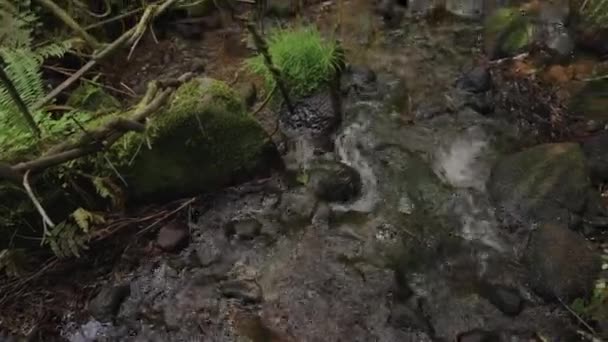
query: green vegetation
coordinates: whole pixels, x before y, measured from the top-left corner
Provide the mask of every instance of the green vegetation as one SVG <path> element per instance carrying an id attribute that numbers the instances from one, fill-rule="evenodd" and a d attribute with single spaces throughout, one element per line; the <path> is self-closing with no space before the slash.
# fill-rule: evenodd
<path id="1" fill-rule="evenodd" d="M 583 317 L 600 322 L 606 322 L 608 319 L 608 289 L 605 278 L 597 281 L 592 297 L 588 299 L 578 298 L 571 305 L 573 310 Z"/>
<path id="2" fill-rule="evenodd" d="M 584 23 L 597 27 L 604 28 L 608 28 L 608 1 L 602 0 L 584 0 L 579 9 L 579 13 Z"/>
<path id="3" fill-rule="evenodd" d="M 246 113 L 244 105 L 236 92 L 223 82 L 206 78 L 193 80 L 183 85 L 176 91 L 170 104 L 151 121 L 146 135 L 132 133 L 125 136 L 113 150 L 118 158 L 116 163 L 129 182 L 130 195 L 137 199 L 187 194 L 216 189 L 227 184 L 236 174 L 247 174 L 255 168 L 267 144 L 266 134 L 253 117 Z"/>
<path id="4" fill-rule="evenodd" d="M 490 36 L 494 37 L 495 46 L 493 48 L 497 51 L 511 55 L 515 54 L 529 45 L 532 41 L 532 36 L 534 27 L 531 15 L 522 13 L 521 9 L 517 7 L 510 7 L 508 8 L 500 8 L 491 16 L 487 19 L 486 28 L 486 33 Z"/>
<path id="5" fill-rule="evenodd" d="M 278 67 L 293 96 L 300 97 L 309 95 L 331 79 L 338 66 L 337 51 L 337 43 L 324 40 L 319 31 L 313 27 L 298 27 L 300 28 L 280 29 L 272 31 L 269 36 L 268 45 L 273 64 Z M 246 61 L 246 66 L 253 72 L 262 76 L 267 84 L 268 89 L 272 89 L 275 84 L 275 80 L 265 64 L 262 56 L 258 55 Z"/>

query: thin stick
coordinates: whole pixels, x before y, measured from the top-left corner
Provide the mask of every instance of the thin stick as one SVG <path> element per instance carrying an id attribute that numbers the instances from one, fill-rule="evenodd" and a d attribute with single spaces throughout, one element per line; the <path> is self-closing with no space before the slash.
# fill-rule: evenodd
<path id="1" fill-rule="evenodd" d="M 29 183 L 28 179 L 30 171 L 31 170 L 27 170 L 24 175 L 23 180 L 23 185 L 27 193 L 43 220 L 44 224 L 44 238 L 45 237 L 50 234 L 47 228 L 47 225 L 54 229 L 55 225 L 49 217 L 44 209 L 34 194 Z"/>
<path id="2" fill-rule="evenodd" d="M 176 209 L 168 213 L 151 224 L 137 233 L 136 236 L 140 236 L 153 228 L 159 223 L 178 212 L 195 201 L 196 201 L 197 197 L 194 197 L 185 202 Z"/>
<path id="3" fill-rule="evenodd" d="M 113 91 L 131 97 L 137 97 L 134 94 L 115 88 L 111 86 L 105 85 L 101 83 L 82 77 L 81 76 L 80 80 L 93 85 Z M 67 76 L 71 76 L 73 74 L 71 73 L 66 71 L 60 70 L 64 68 L 59 68 L 51 66 L 44 66 L 42 67 L 56 72 Z"/>
<path id="4" fill-rule="evenodd" d="M 140 8 L 129 11 L 116 16 L 105 20 L 100 21 L 94 24 L 89 25 L 84 28 L 85 30 L 89 30 L 112 22 L 117 21 L 130 16 L 138 13 L 144 10 L 145 9 L 144 7 L 140 7 Z"/>
<path id="5" fill-rule="evenodd" d="M 266 97 L 262 103 L 252 114 L 252 116 L 256 116 L 259 112 L 263 110 L 263 109 L 268 103 L 276 91 L 277 89 L 277 87 L 276 84 Z"/>
<path id="6" fill-rule="evenodd" d="M 593 328 L 581 317 L 565 303 L 564 302 L 560 297 L 556 297 L 565 309 L 566 308 L 568 312 L 574 316 L 578 321 L 590 331 L 593 335 L 597 335 L 597 334 Z"/>

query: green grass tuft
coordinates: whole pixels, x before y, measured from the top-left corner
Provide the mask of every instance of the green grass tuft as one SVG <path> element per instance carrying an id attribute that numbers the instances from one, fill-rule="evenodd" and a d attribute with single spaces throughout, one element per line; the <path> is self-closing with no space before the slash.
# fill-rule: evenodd
<path id="1" fill-rule="evenodd" d="M 314 27 L 298 27 L 300 28 L 280 29 L 271 32 L 268 41 L 269 51 L 274 65 L 279 68 L 291 94 L 297 97 L 310 95 L 332 77 L 339 63 L 336 57 L 337 44 L 323 39 L 320 32 Z M 275 81 L 265 64 L 262 56 L 258 55 L 245 61 L 246 66 L 253 72 L 260 75 L 265 79 L 268 89 L 272 89 L 275 85 Z"/>
<path id="2" fill-rule="evenodd" d="M 585 23 L 592 26 L 602 28 L 608 28 L 608 0 L 585 0 L 581 5 L 579 9 L 579 14 Z"/>

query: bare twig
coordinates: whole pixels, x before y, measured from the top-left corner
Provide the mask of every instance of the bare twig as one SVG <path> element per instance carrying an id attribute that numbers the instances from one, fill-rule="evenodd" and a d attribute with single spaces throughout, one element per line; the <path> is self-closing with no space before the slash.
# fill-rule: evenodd
<path id="1" fill-rule="evenodd" d="M 579 315 L 566 304 L 562 299 L 558 297 L 558 300 L 567 311 L 571 314 L 586 328 L 594 335 L 597 335 L 596 331 Z"/>
<path id="2" fill-rule="evenodd" d="M 41 216 L 43 220 L 44 224 L 44 234 L 42 242 L 44 242 L 44 237 L 50 235 L 48 230 L 47 225 L 54 229 L 55 225 L 49 217 L 44 209 L 36 197 L 32 190 L 28 180 L 30 170 L 27 170 L 23 177 L 23 186 L 34 205 Z"/>
<path id="3" fill-rule="evenodd" d="M 185 208 L 195 201 L 196 201 L 197 197 L 194 197 L 186 201 L 176 209 L 164 215 L 160 218 L 155 221 L 151 224 L 138 232 L 135 236 L 140 236 L 142 235 L 156 226 L 156 225 Z"/>
<path id="4" fill-rule="evenodd" d="M 262 103 L 252 114 L 252 116 L 256 116 L 259 112 L 263 110 L 270 100 L 276 91 L 277 87 L 276 84 L 271 91 L 268 94 Z"/>
<path id="5" fill-rule="evenodd" d="M 136 95 L 135 94 L 100 83 L 83 77 L 79 78 L 81 80 L 92 85 L 107 89 L 115 92 L 131 97 L 135 97 Z M 71 76 L 74 74 L 62 69 L 65 69 L 63 68 L 53 66 L 44 66 L 42 67 L 56 72 L 67 76 Z"/>

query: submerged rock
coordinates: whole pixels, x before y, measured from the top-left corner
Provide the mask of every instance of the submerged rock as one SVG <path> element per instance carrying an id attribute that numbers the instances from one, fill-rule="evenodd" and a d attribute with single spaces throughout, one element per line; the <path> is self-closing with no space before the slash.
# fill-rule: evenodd
<path id="1" fill-rule="evenodd" d="M 492 78 L 488 67 L 482 66 L 478 66 L 465 73 L 457 82 L 457 86 L 462 89 L 476 93 L 485 92 L 491 89 L 492 83 Z"/>
<path id="2" fill-rule="evenodd" d="M 266 134 L 256 120 L 245 112 L 244 105 L 237 93 L 222 82 L 206 78 L 193 80 L 181 86 L 174 94 L 171 102 L 165 110 L 154 117 L 148 134 L 152 149 L 146 147 L 147 143 L 141 135 L 130 134 L 125 137 L 123 143 L 116 144 L 116 153 L 124 159 L 133 159 L 131 163 L 122 163 L 121 171 L 128 183 L 130 195 L 136 199 L 149 200 L 157 197 L 168 198 L 217 189 L 228 184 L 237 178 L 251 177 L 261 168 L 267 168 L 269 164 L 264 160 L 269 148 Z"/>
<path id="3" fill-rule="evenodd" d="M 544 224 L 533 232 L 524 258 L 529 269 L 529 279 L 534 290 L 548 299 L 559 299 L 568 303 L 579 297 L 587 297 L 591 292 L 600 268 L 600 261 L 599 256 L 588 241 L 578 234 L 561 225 Z"/>
<path id="4" fill-rule="evenodd" d="M 561 143 L 540 145 L 502 158 L 493 168 L 488 184 L 489 193 L 496 204 L 503 219 L 509 223 L 531 223 L 551 221 L 556 222 L 568 223 L 572 214 L 579 214 L 584 210 L 588 196 L 587 195 L 591 188 L 585 158 L 579 145 L 574 143 Z"/>
<path id="5" fill-rule="evenodd" d="M 319 198 L 331 202 L 344 202 L 352 199 L 359 194 L 361 187 L 361 180 L 358 172 L 349 166 L 339 162 L 320 160 L 315 162 L 311 167 L 309 173 L 308 185 Z"/>
<path id="6" fill-rule="evenodd" d="M 189 231 L 186 225 L 181 225 L 176 222 L 173 222 L 166 225 L 160 229 L 157 238 L 157 245 L 162 249 L 166 251 L 172 252 L 184 247 L 187 244 L 189 236 Z"/>
<path id="7" fill-rule="evenodd" d="M 94 318 L 101 322 L 109 322 L 117 315 L 121 305 L 123 302 L 131 293 L 130 287 L 127 283 L 126 285 L 114 286 L 103 288 L 99 293 L 89 304 L 89 311 Z"/>
<path id="8" fill-rule="evenodd" d="M 279 207 L 281 220 L 286 223 L 308 223 L 312 217 L 317 206 L 317 201 L 314 195 L 306 191 L 300 191 L 296 192 L 292 192 L 283 194 Z"/>
<path id="9" fill-rule="evenodd" d="M 481 289 L 481 295 L 487 299 L 500 310 L 504 313 L 508 315 L 514 316 L 519 314 L 523 308 L 523 301 L 517 290 L 500 285 L 495 285 L 485 284 Z"/>

